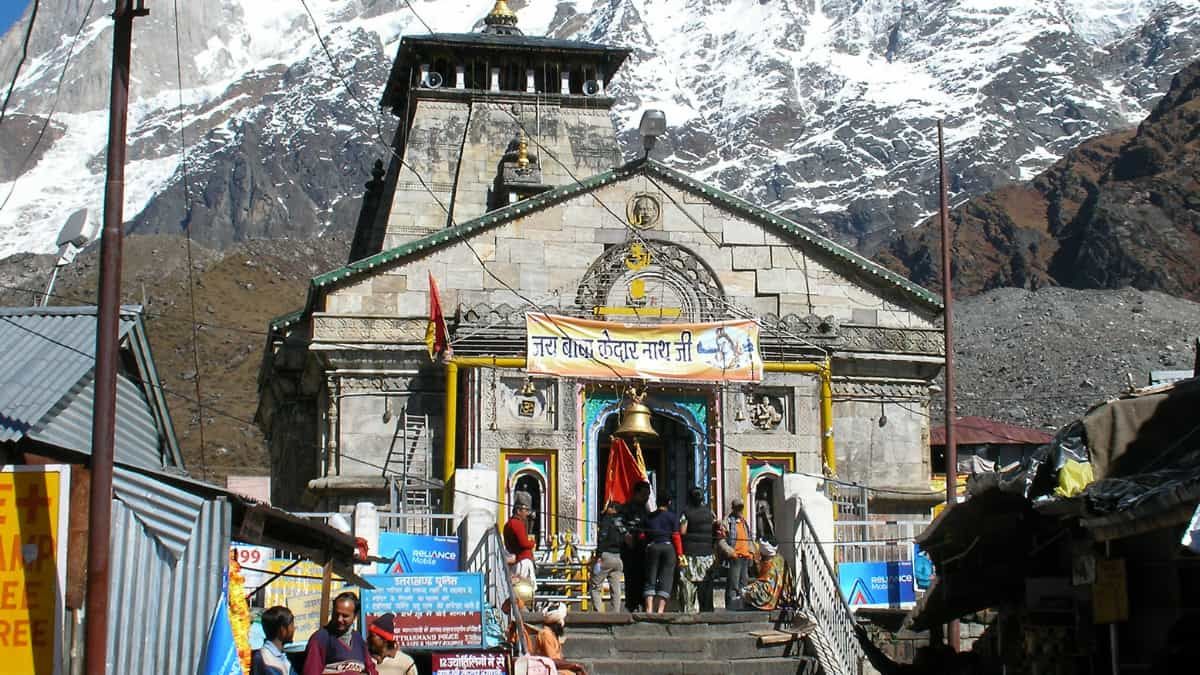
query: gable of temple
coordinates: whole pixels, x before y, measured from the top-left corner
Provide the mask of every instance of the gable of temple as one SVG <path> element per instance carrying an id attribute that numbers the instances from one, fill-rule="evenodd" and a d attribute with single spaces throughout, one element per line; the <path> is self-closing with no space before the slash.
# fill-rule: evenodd
<path id="1" fill-rule="evenodd" d="M 666 323 L 752 318 L 762 326 L 760 347 L 766 360 L 832 363 L 836 449 L 840 476 L 877 485 L 918 488 L 928 483 L 928 385 L 942 364 L 939 300 L 929 292 L 798 225 L 653 162 L 635 162 L 572 185 L 551 190 L 314 278 L 305 309 L 275 322 L 263 372 L 259 421 L 285 438 L 307 428 L 291 442 L 272 441 L 273 454 L 292 452 L 301 437 L 324 434 L 318 472 L 345 482 L 352 476 L 381 476 L 398 441 L 393 413 L 398 405 L 428 416 L 428 462 L 440 466 L 443 367 L 426 354 L 430 276 L 437 282 L 456 356 L 523 357 L 525 348 L 525 313 L 534 310 L 623 323 Z M 554 448 L 558 467 L 581 462 L 593 479 L 578 475 L 555 489 L 578 491 L 584 505 L 594 504 L 597 426 L 613 409 L 614 384 L 597 383 L 593 409 L 564 381 L 527 378 L 519 371 L 489 370 L 462 383 L 467 392 L 457 426 L 468 465 L 504 466 L 504 448 Z M 689 410 L 697 437 L 713 437 L 722 407 L 727 438 L 738 438 L 728 459 L 706 453 L 714 494 L 731 491 L 759 467 L 821 472 L 816 380 L 806 375 L 773 375 L 754 387 L 665 388 L 657 410 Z M 306 397 L 323 422 L 275 416 L 298 397 Z"/>
<path id="2" fill-rule="evenodd" d="M 466 322 L 488 313 L 530 310 L 529 303 L 559 313 L 625 320 L 695 321 L 748 316 L 766 317 L 767 325 L 779 325 L 783 316 L 798 326 L 817 317 L 832 326 L 849 325 L 894 328 L 930 328 L 941 309 L 937 298 L 922 288 L 799 225 L 695 181 L 653 161 L 634 163 L 574 185 L 556 189 L 315 278 L 310 308 L 316 315 L 411 318 L 423 323 L 429 312 L 428 278 L 431 274 L 440 287 L 443 307 Z M 314 339 L 322 338 L 319 318 Z"/>

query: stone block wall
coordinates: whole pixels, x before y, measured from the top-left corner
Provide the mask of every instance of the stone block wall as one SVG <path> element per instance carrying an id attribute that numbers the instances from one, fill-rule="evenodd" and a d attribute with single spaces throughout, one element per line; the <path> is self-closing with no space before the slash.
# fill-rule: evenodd
<path id="1" fill-rule="evenodd" d="M 665 185 L 666 195 L 636 176 L 472 236 L 473 253 L 465 244 L 451 244 L 407 264 L 402 264 L 336 290 L 328 296 L 325 312 L 418 316 L 428 311 L 427 276 L 431 272 L 438 281 L 444 307 L 483 304 L 521 306 L 526 302 L 503 287 L 506 283 L 538 297 L 556 294 L 571 301 L 587 267 L 610 246 L 624 244 L 631 239 L 627 227 L 612 215 L 624 216 L 629 199 L 643 191 L 661 195 L 662 219 L 642 235 L 648 239 L 677 243 L 700 257 L 716 274 L 730 303 L 757 313 L 833 316 L 838 322 L 905 328 L 932 328 L 934 317 L 925 311 L 899 305 L 893 294 L 868 287 L 845 265 L 819 252 L 805 253 L 758 227 L 719 208 L 685 203 L 693 195 Z M 399 192 L 393 208 L 401 208 Z M 428 205 L 413 207 L 428 212 Z M 483 271 L 481 259 L 491 273 Z"/>
<path id="2" fill-rule="evenodd" d="M 405 165 L 399 168 L 392 204 L 389 209 L 383 246 L 386 250 L 438 230 L 450 222 L 443 207 L 453 207 L 453 223 L 462 223 L 486 213 L 491 189 L 499 172 L 501 160 L 509 145 L 523 128 L 530 135 L 529 150 L 541 167 L 543 184 L 553 186 L 572 183 L 573 176 L 586 177 L 617 166 L 621 160 L 614 127 L 606 106 L 579 107 L 578 102 L 555 100 L 530 101 L 525 97 L 513 97 L 510 101 L 493 97 L 485 102 L 447 92 L 435 99 L 418 98 L 412 126 L 403 144 Z M 543 157 L 539 145 L 555 155 L 558 161 Z"/>

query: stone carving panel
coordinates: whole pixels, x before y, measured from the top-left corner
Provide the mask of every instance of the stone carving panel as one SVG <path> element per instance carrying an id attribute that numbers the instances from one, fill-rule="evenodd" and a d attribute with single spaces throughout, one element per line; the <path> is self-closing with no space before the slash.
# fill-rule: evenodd
<path id="1" fill-rule="evenodd" d="M 405 319 L 392 317 L 340 316 L 326 314 L 313 314 L 313 342 L 367 343 L 397 343 L 420 344 L 424 342 L 427 323 L 426 319 Z"/>
<path id="2" fill-rule="evenodd" d="M 765 387 L 744 388 L 737 393 L 734 401 L 733 422 L 736 431 L 740 433 L 782 433 L 786 434 L 795 432 L 795 400 L 793 388 L 787 387 L 770 388 Z"/>
<path id="3" fill-rule="evenodd" d="M 603 253 L 586 272 L 577 290 L 576 303 L 580 308 L 589 310 L 596 307 L 649 309 L 658 308 L 678 310 L 677 316 L 648 315 L 650 321 L 708 321 L 723 318 L 727 315 L 725 293 L 717 277 L 703 260 L 683 247 L 668 242 L 645 240 L 629 242 L 612 247 Z M 620 316 L 621 321 L 637 320 L 633 315 Z M 648 208 L 644 208 L 640 217 L 648 217 Z"/>
<path id="4" fill-rule="evenodd" d="M 551 430 L 558 428 L 558 383 L 555 379 L 514 376 L 498 376 L 493 379 L 494 389 L 494 418 L 499 429 L 528 428 Z M 484 391 L 484 401 L 488 399 L 490 392 Z"/>

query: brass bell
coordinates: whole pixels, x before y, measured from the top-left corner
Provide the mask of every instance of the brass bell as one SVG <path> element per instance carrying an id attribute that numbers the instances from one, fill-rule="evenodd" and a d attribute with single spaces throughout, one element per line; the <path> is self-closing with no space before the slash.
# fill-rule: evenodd
<path id="1" fill-rule="evenodd" d="M 533 583 L 530 579 L 522 577 L 515 577 L 512 582 L 513 593 L 523 609 L 532 609 L 535 596 L 535 588 Z"/>
<path id="2" fill-rule="evenodd" d="M 631 440 L 636 440 L 642 438 L 658 438 L 659 434 L 654 429 L 651 424 L 652 410 L 642 402 L 646 394 L 640 394 L 632 389 L 629 394 L 630 402 L 622 408 L 620 425 L 613 435 L 614 436 Z"/>

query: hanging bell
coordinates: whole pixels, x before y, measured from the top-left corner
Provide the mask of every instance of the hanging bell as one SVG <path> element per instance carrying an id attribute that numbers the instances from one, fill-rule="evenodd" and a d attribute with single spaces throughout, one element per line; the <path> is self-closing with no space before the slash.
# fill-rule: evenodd
<path id="1" fill-rule="evenodd" d="M 633 440 L 644 438 L 656 438 L 660 435 L 654 430 L 651 424 L 652 410 L 641 401 L 644 396 L 631 396 L 631 402 L 624 406 L 621 412 L 621 423 L 613 435 L 624 439 Z"/>

